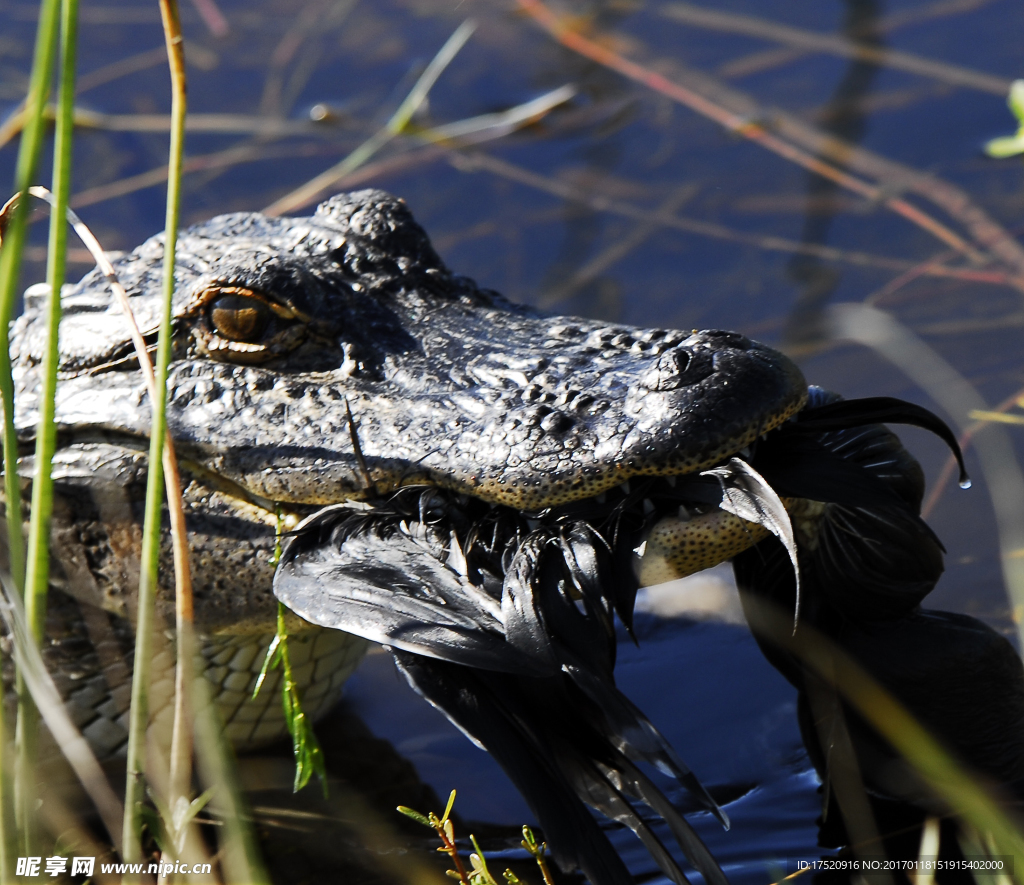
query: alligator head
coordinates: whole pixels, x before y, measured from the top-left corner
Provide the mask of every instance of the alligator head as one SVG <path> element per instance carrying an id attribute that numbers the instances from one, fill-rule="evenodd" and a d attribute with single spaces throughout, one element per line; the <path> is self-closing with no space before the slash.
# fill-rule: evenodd
<path id="1" fill-rule="evenodd" d="M 631 479 L 692 474 L 721 463 L 797 412 L 807 393 L 800 371 L 783 355 L 734 333 L 631 328 L 572 318 L 543 318 L 447 271 L 402 201 L 371 191 L 331 198 L 310 218 L 269 218 L 244 213 L 216 218 L 182 233 L 178 247 L 168 422 L 187 475 L 193 482 L 190 511 L 197 516 L 212 502 L 244 519 L 272 523 L 277 510 L 296 515 L 345 500 L 380 501 L 402 486 L 427 486 L 537 515 L 575 504 L 599 511 Z M 123 318 L 98 271 L 65 290 L 56 422 L 61 443 L 57 476 L 93 473 L 109 463 L 121 476 L 146 448 L 150 404 Z M 272 607 L 268 584 L 222 564 L 199 561 L 198 626 L 219 629 L 267 616 Z M 13 332 L 19 433 L 27 441 L 34 433 L 45 320 L 32 298 Z M 148 341 L 155 337 L 163 249 L 158 235 L 115 266 Z M 122 588 L 109 585 L 105 605 L 123 611 Z"/>
<path id="2" fill-rule="evenodd" d="M 635 827 L 671 876 L 679 871 L 622 796 L 639 797 L 671 821 L 676 837 L 709 875 L 716 874 L 682 819 L 628 760 L 643 757 L 676 774 L 708 800 L 650 723 L 613 688 L 613 610 L 628 624 L 647 537 L 662 551 L 647 575 L 680 574 L 726 560 L 765 534 L 722 509 L 721 466 L 798 412 L 808 396 L 800 371 L 783 355 L 731 332 L 642 329 L 532 313 L 448 271 L 403 203 L 377 190 L 333 197 L 306 219 L 229 214 L 189 229 L 178 241 L 168 419 L 185 477 L 198 630 L 222 645 L 207 654 L 237 707 L 253 676 L 253 654 L 223 639 L 272 633 L 276 604 L 271 591 L 275 530 L 309 517 L 286 552 L 277 592 L 300 616 L 391 645 L 417 688 L 496 754 L 533 803 L 565 865 L 582 864 L 594 881 L 624 881 L 625 872 L 575 795 Z M 96 271 L 64 292 L 57 421 L 55 581 L 79 602 L 130 617 L 151 407 L 124 318 Z M 26 444 L 34 434 L 45 321 L 34 299 L 13 331 L 18 429 Z M 158 317 L 163 240 L 156 236 L 115 264 L 140 326 L 152 342 Z M 540 775 L 515 770 L 523 753 L 547 754 Z M 157 606 L 170 621 L 173 587 L 165 577 Z M 575 745 L 570 747 L 558 719 L 572 712 Z M 503 715 L 519 725 L 493 731 Z M 238 660 L 241 677 L 223 674 Z"/>

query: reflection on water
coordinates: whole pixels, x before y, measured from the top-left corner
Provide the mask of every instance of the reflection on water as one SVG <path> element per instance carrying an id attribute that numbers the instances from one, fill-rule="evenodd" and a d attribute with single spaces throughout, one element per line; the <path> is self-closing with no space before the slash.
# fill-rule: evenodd
<path id="1" fill-rule="evenodd" d="M 850 144 L 859 144 L 865 135 L 867 121 L 866 102 L 880 69 L 878 62 L 855 57 L 848 62 L 848 67 L 828 101 L 818 112 L 819 126 L 826 132 Z M 830 300 L 841 279 L 841 272 L 818 257 L 811 255 L 794 255 L 789 262 L 789 274 L 801 290 L 790 312 L 788 338 L 792 343 L 812 342 L 822 336 L 822 330 L 818 324 L 822 306 Z M 836 182 L 811 173 L 807 183 L 807 206 L 813 208 L 806 212 L 801 241 L 809 244 L 826 245 L 842 192 Z M 877 49 L 884 45 L 884 38 L 878 24 L 882 6 L 874 0 L 845 0 L 846 11 L 841 33 L 856 46 Z"/>
<path id="2" fill-rule="evenodd" d="M 863 198 L 729 133 L 667 98 L 559 46 L 508 3 L 378 0 L 218 0 L 228 31 L 185 4 L 193 129 L 189 134 L 184 220 L 265 207 L 334 164 L 383 124 L 432 55 L 466 15 L 477 18 L 479 29 L 439 82 L 415 124 L 425 127 L 511 107 L 570 82 L 578 97 L 530 128 L 493 142 L 457 150 L 400 139 L 336 187 L 378 185 L 405 197 L 451 267 L 521 302 L 644 326 L 733 328 L 776 345 L 790 343 L 809 380 L 848 395 L 894 395 L 933 405 L 905 376 L 861 346 L 821 342 L 816 316 L 828 302 L 872 300 L 914 330 L 973 383 L 987 403 L 1009 408 L 1024 385 L 1019 338 L 1024 319 L 1020 289 L 1005 283 L 1007 264 L 963 261 L 930 234 L 880 205 L 910 186 L 890 175 L 876 201 Z M 748 28 L 700 25 L 686 4 L 611 0 L 572 7 L 607 46 L 671 79 L 699 84 L 711 95 L 749 103 L 751 121 L 790 119 L 957 186 L 1010 232 L 1018 228 L 1024 200 L 1020 162 L 994 162 L 980 155 L 979 144 L 1014 127 L 999 89 L 1019 73 L 1023 10 L 1005 0 L 851 0 L 812 4 L 779 0 L 707 2 L 705 7 L 761 20 Z M 728 807 L 735 825 L 729 834 L 699 817 L 698 826 L 734 881 L 763 882 L 787 856 L 813 856 L 818 799 L 792 716 L 793 692 L 762 659 L 743 627 L 643 616 L 639 648 L 623 641 L 619 681 L 708 783 L 740 796 Z M 162 226 L 168 91 L 156 5 L 108 2 L 84 5 L 75 204 L 108 249 L 130 249 Z M 371 657 L 351 685 L 349 705 L 441 795 L 458 785 L 463 817 L 497 824 L 517 824 L 529 814 L 493 764 L 409 693 L 380 655 Z M 947 574 L 928 602 L 1008 626 L 993 520 L 982 481 L 965 494 L 948 482 L 929 518 L 948 548 Z M 24 92 L 35 15 L 32 3 L 0 2 L 0 103 L 11 111 Z M 787 41 L 763 25 L 765 20 L 875 50 L 889 48 L 937 63 L 924 73 L 882 58 Z M 941 444 L 911 429 L 902 433 L 933 478 L 947 459 Z M 616 841 L 638 871 L 650 872 L 648 858 L 626 833 Z M 26 285 L 43 277 L 41 227 L 24 274 Z M 0 153 L 0 180 L 11 180 L 15 152 L 9 143 Z M 936 219 L 966 235 L 958 219 L 928 205 Z M 971 473 L 983 479 L 970 451 Z"/>

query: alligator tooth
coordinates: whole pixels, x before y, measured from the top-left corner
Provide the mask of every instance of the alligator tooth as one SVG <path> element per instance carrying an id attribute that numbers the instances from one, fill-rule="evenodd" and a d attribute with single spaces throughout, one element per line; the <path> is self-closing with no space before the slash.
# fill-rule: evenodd
<path id="1" fill-rule="evenodd" d="M 528 527 L 530 531 L 534 531 L 541 525 L 541 521 L 537 519 L 533 519 L 527 518 L 526 520 Z"/>
<path id="2" fill-rule="evenodd" d="M 607 497 L 606 492 L 602 492 L 595 496 L 595 500 L 598 504 L 602 505 L 606 503 Z"/>
<path id="3" fill-rule="evenodd" d="M 647 542 L 645 539 L 638 547 L 634 548 L 634 553 L 638 556 L 642 558 L 646 551 Z"/>
<path id="4" fill-rule="evenodd" d="M 665 476 L 665 479 L 670 487 L 675 488 L 677 483 L 677 477 L 673 475 Z"/>
<path id="5" fill-rule="evenodd" d="M 690 518 L 690 514 L 686 507 L 681 504 L 678 509 L 678 518 L 682 521 L 688 521 Z"/>
<path id="6" fill-rule="evenodd" d="M 343 349 L 344 359 L 339 371 L 342 376 L 347 378 L 355 375 L 358 368 L 358 362 L 349 354 L 349 348 L 342 343 Z"/>
<path id="7" fill-rule="evenodd" d="M 464 577 L 468 575 L 468 566 L 467 561 L 456 534 L 453 529 L 450 533 L 449 553 L 446 562 L 447 566 L 452 569 L 460 575 Z"/>
<path id="8" fill-rule="evenodd" d="M 629 495 L 631 490 L 629 481 L 627 480 L 619 485 L 619 487 L 625 495 Z"/>
<path id="9" fill-rule="evenodd" d="M 408 536 L 412 534 L 406 521 L 407 520 L 401 520 L 399 524 L 400 531 L 404 534 Z"/>
<path id="10" fill-rule="evenodd" d="M 743 458 L 748 460 L 751 456 L 751 450 L 749 446 L 740 450 L 738 454 Z"/>
<path id="11" fill-rule="evenodd" d="M 652 500 L 646 497 L 643 501 L 643 511 L 645 516 L 648 516 L 655 511 L 655 506 Z"/>

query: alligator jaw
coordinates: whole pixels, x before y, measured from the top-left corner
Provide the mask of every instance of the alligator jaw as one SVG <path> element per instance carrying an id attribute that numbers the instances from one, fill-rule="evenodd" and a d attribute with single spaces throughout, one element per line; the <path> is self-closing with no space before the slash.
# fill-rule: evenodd
<path id="1" fill-rule="evenodd" d="M 523 343 L 524 355 L 513 358 L 516 343 L 506 334 L 501 349 L 448 366 L 449 379 L 418 378 L 396 358 L 383 379 L 373 380 L 340 372 L 283 372 L 198 359 L 175 362 L 171 373 L 168 421 L 181 455 L 263 499 L 285 504 L 324 505 L 350 499 L 385 495 L 405 484 L 428 484 L 530 512 L 593 497 L 637 476 L 689 474 L 718 464 L 786 420 L 803 405 L 807 390 L 798 369 L 779 353 L 728 332 L 678 333 L 576 323 L 568 334 L 565 323 L 515 316 L 524 342 L 546 334 L 543 348 Z M 69 377 L 61 384 L 57 408 L 59 425 L 77 437 L 92 431 L 144 438 L 148 427 L 148 399 L 137 373 L 110 372 Z M 490 310 L 455 327 L 480 338 L 478 350 L 485 348 L 483 328 L 509 316 Z M 19 424 L 28 434 L 36 412 L 28 395 L 19 402 Z M 603 359 L 585 341 L 598 339 L 613 330 L 619 346 L 606 345 Z M 653 335 L 662 343 L 639 349 L 636 343 Z"/>

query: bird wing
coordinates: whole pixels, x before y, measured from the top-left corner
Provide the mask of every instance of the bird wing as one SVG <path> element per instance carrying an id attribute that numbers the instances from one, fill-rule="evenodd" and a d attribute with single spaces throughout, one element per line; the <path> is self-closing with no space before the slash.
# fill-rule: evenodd
<path id="1" fill-rule="evenodd" d="M 582 869 L 595 885 L 627 885 L 632 878 L 585 805 L 629 827 L 638 835 L 666 876 L 678 885 L 687 883 L 682 870 L 633 805 L 640 801 L 665 820 L 684 853 L 709 883 L 727 885 L 721 869 L 679 812 L 634 763 L 646 761 L 675 776 L 692 791 L 700 804 L 724 818 L 716 804 L 650 721 L 618 691 L 613 682 L 616 561 L 602 538 L 582 522 L 570 522 L 532 531 L 508 530 L 504 553 L 496 557 L 494 544 L 482 552 L 451 528 L 458 514 L 434 520 L 422 516 L 429 508 L 396 498 L 392 508 L 339 505 L 325 509 L 299 526 L 284 545 L 275 583 L 276 596 L 309 621 L 357 634 L 391 646 L 399 666 L 413 688 L 497 759 L 532 807 L 561 867 Z"/>

